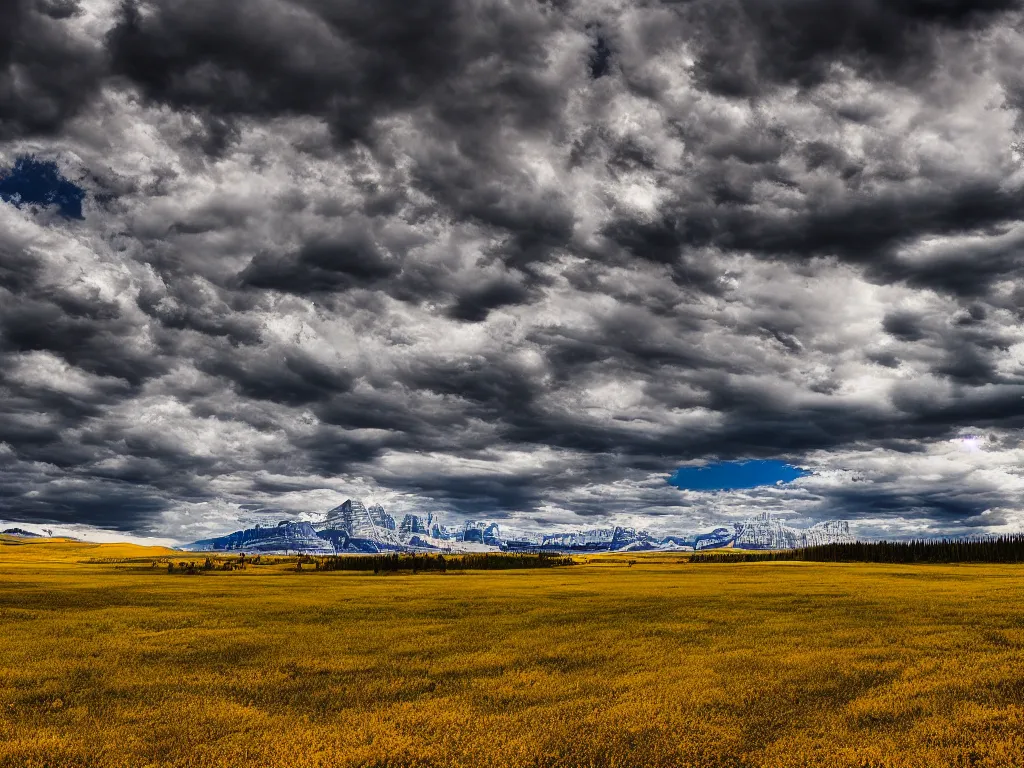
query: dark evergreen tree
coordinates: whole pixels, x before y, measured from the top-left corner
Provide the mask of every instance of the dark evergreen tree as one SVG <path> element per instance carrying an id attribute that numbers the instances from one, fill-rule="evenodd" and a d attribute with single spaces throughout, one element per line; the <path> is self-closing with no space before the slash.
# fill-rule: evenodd
<path id="1" fill-rule="evenodd" d="M 1024 533 L 1003 536 L 972 539 L 950 539 L 862 542 L 821 545 L 792 550 L 759 552 L 709 552 L 695 553 L 688 558 L 691 563 L 754 562 L 779 561 L 840 562 L 867 562 L 901 564 L 926 563 L 1024 563 Z"/>

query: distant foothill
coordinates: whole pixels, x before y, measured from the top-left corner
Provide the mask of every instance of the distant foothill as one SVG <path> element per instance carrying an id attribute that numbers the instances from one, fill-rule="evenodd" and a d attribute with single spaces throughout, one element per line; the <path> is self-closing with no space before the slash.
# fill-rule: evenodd
<path id="1" fill-rule="evenodd" d="M 0 534 L 23 538 L 42 538 L 41 534 L 36 533 L 19 528 L 8 528 L 0 532 Z"/>

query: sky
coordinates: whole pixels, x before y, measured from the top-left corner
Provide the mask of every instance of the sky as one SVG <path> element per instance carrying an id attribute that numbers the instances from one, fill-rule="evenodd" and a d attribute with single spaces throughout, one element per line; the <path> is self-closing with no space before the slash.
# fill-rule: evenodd
<path id="1" fill-rule="evenodd" d="M 0 521 L 182 542 L 227 532 L 249 521 L 316 515 L 350 497 L 379 502 L 396 514 L 431 511 L 449 521 L 488 519 L 519 530 L 632 525 L 665 532 L 704 530 L 768 510 L 797 525 L 844 518 L 860 538 L 1019 532 L 1024 522 L 1021 433 L 1024 416 L 1024 141 L 1024 11 L 1012 0 L 690 0 L 686 2 L 235 0 L 0 0 L 0 374 Z M 749 461 L 798 468 L 797 477 L 734 479 Z M 730 483 L 687 483 L 707 464 L 723 464 Z"/>

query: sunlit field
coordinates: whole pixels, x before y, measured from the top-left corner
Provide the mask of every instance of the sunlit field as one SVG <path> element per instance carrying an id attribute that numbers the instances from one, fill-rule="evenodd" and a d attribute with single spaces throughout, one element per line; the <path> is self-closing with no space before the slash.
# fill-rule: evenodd
<path id="1" fill-rule="evenodd" d="M 129 546 L 47 542 L 13 543 L 0 543 L 0 766 L 502 766 L 815 766 L 1024 766 L 1024 566 L 773 563 L 690 564 L 680 555 L 578 558 L 578 565 L 535 570 L 398 573 L 295 571 L 294 561 L 188 575 L 144 559 L 200 560 L 204 557 Z"/>

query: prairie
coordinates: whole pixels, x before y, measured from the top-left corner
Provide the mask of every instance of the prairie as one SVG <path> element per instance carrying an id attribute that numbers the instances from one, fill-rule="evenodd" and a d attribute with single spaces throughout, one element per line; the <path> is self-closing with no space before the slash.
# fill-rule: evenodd
<path id="1" fill-rule="evenodd" d="M 0 767 L 273 766 L 582 766 L 749 767 L 1024 766 L 1024 565 L 893 565 L 790 562 L 689 564 L 679 555 L 580 558 L 577 565 L 548 569 L 375 575 L 367 572 L 296 572 L 289 562 L 191 575 L 167 572 L 165 562 L 197 556 L 123 545 L 0 540 Z"/>

